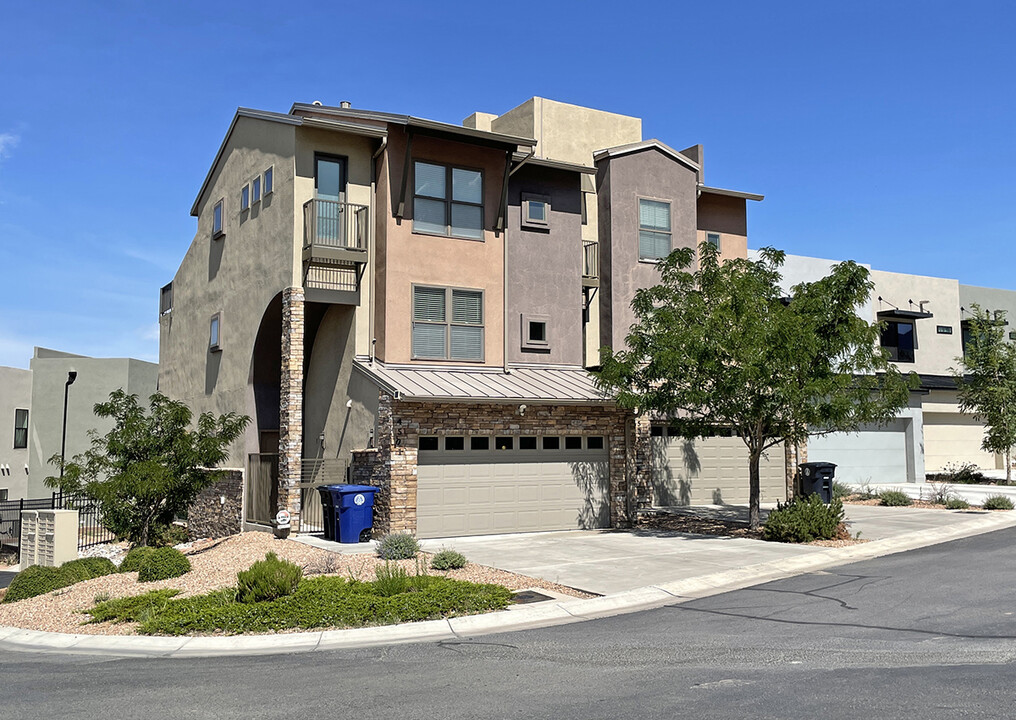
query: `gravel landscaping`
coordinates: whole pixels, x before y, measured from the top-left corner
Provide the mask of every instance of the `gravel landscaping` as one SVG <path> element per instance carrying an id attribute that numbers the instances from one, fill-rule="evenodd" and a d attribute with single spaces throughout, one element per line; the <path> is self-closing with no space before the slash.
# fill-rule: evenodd
<path id="1" fill-rule="evenodd" d="M 89 618 L 81 613 L 96 604 L 97 600 L 139 595 L 160 589 L 176 589 L 181 591 L 179 597 L 188 597 L 236 585 L 236 573 L 248 568 L 270 551 L 302 567 L 306 576 L 335 575 L 367 581 L 375 580 L 375 568 L 385 562 L 370 554 L 342 555 L 289 540 L 278 540 L 268 533 L 250 532 L 218 540 L 204 540 L 177 546 L 188 556 L 193 569 L 181 577 L 149 583 L 139 583 L 135 572 L 111 575 L 88 580 L 57 591 L 0 607 L 0 625 L 55 632 L 117 635 L 134 634 L 133 624 L 81 624 Z M 429 568 L 431 554 L 420 552 L 416 559 L 394 561 L 414 575 L 418 566 L 430 574 L 478 583 L 498 584 L 512 590 L 541 588 L 576 597 L 590 597 L 590 595 L 549 582 L 472 563 L 458 570 L 438 571 Z M 90 552 L 118 561 L 127 548 L 123 546 L 107 545 Z"/>

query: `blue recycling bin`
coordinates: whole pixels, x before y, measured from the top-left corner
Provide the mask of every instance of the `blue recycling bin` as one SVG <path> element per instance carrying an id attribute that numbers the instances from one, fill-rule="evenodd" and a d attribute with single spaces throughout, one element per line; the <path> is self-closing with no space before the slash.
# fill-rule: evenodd
<path id="1" fill-rule="evenodd" d="M 320 498 L 323 516 L 323 529 L 324 539 L 334 541 L 336 537 L 335 513 L 331 485 L 317 486 Z"/>
<path id="2" fill-rule="evenodd" d="M 366 530 L 369 540 L 369 532 L 372 528 L 374 495 L 379 488 L 373 486 L 357 485 L 334 485 L 330 487 L 332 494 L 332 500 L 335 510 L 335 537 L 341 543 L 351 544 L 360 542 Z"/>

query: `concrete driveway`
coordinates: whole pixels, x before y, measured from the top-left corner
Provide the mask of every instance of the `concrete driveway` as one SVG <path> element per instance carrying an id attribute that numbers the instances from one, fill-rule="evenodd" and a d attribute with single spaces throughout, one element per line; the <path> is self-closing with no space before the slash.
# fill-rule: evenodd
<path id="1" fill-rule="evenodd" d="M 434 551 L 447 547 L 463 552 L 471 561 L 512 571 L 598 594 L 609 594 L 646 586 L 688 579 L 772 561 L 784 560 L 821 552 L 827 548 L 750 540 L 643 530 L 627 531 L 602 530 L 536 533 L 427 540 L 421 543 L 425 550 Z M 868 540 L 887 538 L 919 530 L 933 530 L 961 524 L 982 513 L 848 505 L 846 511 L 850 530 Z M 712 512 L 727 516 L 746 513 L 746 509 L 725 507 Z"/>

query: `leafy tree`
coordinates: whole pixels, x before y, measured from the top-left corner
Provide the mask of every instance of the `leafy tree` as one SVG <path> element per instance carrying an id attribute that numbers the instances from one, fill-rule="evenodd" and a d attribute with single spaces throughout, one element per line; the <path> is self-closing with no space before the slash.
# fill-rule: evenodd
<path id="1" fill-rule="evenodd" d="M 795 286 L 788 299 L 779 287 L 784 253 L 771 248 L 762 249 L 759 260 L 734 259 L 720 263 L 716 250 L 705 243 L 700 247 L 698 268 L 693 271 L 694 250 L 679 248 L 659 263 L 660 284 L 637 292 L 632 304 L 636 320 L 627 339 L 627 349 L 612 352 L 604 347 L 598 385 L 613 395 L 620 407 L 639 408 L 667 418 L 686 438 L 697 438 L 716 426 L 727 427 L 746 444 L 749 457 L 750 525 L 758 528 L 760 493 L 759 466 L 764 452 L 783 441 L 800 443 L 812 434 L 855 429 L 866 423 L 887 423 L 908 402 L 909 389 L 917 384 L 917 376 L 903 377 L 879 346 L 879 325 L 866 322 L 857 313 L 873 289 L 866 269 L 853 262 L 838 263 L 826 278 Z"/>
<path id="2" fill-rule="evenodd" d="M 215 418 L 210 412 L 200 416 L 194 429 L 189 429 L 193 415 L 187 406 L 156 392 L 150 399 L 150 411 L 147 415 L 135 396 L 116 389 L 107 401 L 94 406 L 95 416 L 114 419 L 114 427 L 104 436 L 90 431 L 91 448 L 65 465 L 63 477 L 48 477 L 45 483 L 66 493 L 83 494 L 98 503 L 103 523 L 111 532 L 135 545 L 147 545 L 155 541 L 179 513 L 184 512 L 201 491 L 216 480 L 220 473 L 205 469 L 217 466 L 228 458 L 227 446 L 240 436 L 250 419 L 232 412 Z M 60 465 L 60 455 L 50 459 L 54 465 Z"/>
<path id="3" fill-rule="evenodd" d="M 965 336 L 964 356 L 957 358 L 961 364 L 961 371 L 953 370 L 959 391 L 960 409 L 973 414 L 978 421 L 987 425 L 981 448 L 986 451 L 1005 454 L 1006 483 L 1011 482 L 1011 449 L 1016 443 L 1016 346 L 1006 341 L 1004 311 L 1000 311 L 993 316 L 976 304 L 971 304 L 972 313 Z"/>

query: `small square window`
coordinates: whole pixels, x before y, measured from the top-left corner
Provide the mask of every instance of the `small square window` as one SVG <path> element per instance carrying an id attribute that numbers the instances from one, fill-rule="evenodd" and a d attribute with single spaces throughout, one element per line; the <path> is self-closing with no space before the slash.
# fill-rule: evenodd
<path id="1" fill-rule="evenodd" d="M 560 437 L 554 436 L 544 436 L 542 439 L 542 446 L 544 450 L 556 450 L 560 449 Z"/>
<path id="2" fill-rule="evenodd" d="M 216 313 L 210 318 L 209 343 L 209 349 L 212 351 L 217 351 L 221 350 L 221 313 Z"/>
<path id="3" fill-rule="evenodd" d="M 509 436 L 504 436 L 495 438 L 495 450 L 512 450 L 514 447 L 514 438 Z"/>
<path id="4" fill-rule="evenodd" d="M 720 251 L 720 244 L 721 238 L 720 234 L 714 233 L 707 233 L 706 238 L 708 244 L 712 246 L 715 250 Z"/>
<path id="5" fill-rule="evenodd" d="M 949 335 L 953 334 L 953 330 L 952 326 L 939 325 L 937 328 L 937 334 Z"/>
<path id="6" fill-rule="evenodd" d="M 519 438 L 519 450 L 537 450 L 537 438 L 532 436 L 524 436 Z"/>
<path id="7" fill-rule="evenodd" d="M 546 352 L 549 345 L 549 317 L 541 315 L 532 315 L 524 314 L 522 317 L 522 348 L 525 350 L 536 350 Z"/>
<path id="8" fill-rule="evenodd" d="M 470 438 L 470 449 L 475 451 L 476 450 L 482 451 L 489 450 L 490 444 L 490 438 L 486 436 L 474 436 Z"/>
<path id="9" fill-rule="evenodd" d="M 592 450 L 600 450 L 604 448 L 604 438 L 601 436 L 591 436 L 587 438 L 587 449 Z"/>
<path id="10" fill-rule="evenodd" d="M 464 437 L 458 436 L 450 436 L 445 438 L 445 451 L 459 451 L 464 450 Z"/>
<path id="11" fill-rule="evenodd" d="M 545 343 L 547 339 L 547 323 L 543 321 L 530 321 L 528 324 L 529 329 L 528 336 L 529 343 Z"/>
<path id="12" fill-rule="evenodd" d="M 439 449 L 439 440 L 437 437 L 429 436 L 427 437 L 419 437 L 419 451 L 435 451 Z"/>
<path id="13" fill-rule="evenodd" d="M 547 196 L 522 193 L 522 224 L 525 226 L 535 226 L 541 228 L 545 228 L 549 226 L 550 202 Z"/>
<path id="14" fill-rule="evenodd" d="M 241 204 L 241 211 L 245 211 L 249 209 L 250 205 L 250 188 L 249 184 L 245 184 L 241 190 L 241 198 L 240 196 Z"/>
<path id="15" fill-rule="evenodd" d="M 273 192 L 273 166 L 271 166 L 264 172 L 263 181 L 263 193 L 266 197 Z"/>
<path id="16" fill-rule="evenodd" d="M 221 236 L 224 232 L 223 228 L 224 212 L 224 199 L 220 199 L 213 208 L 212 229 L 213 238 Z"/>
<path id="17" fill-rule="evenodd" d="M 1016 331 L 1012 331 L 1008 333 L 1008 338 L 1011 340 L 1016 340 Z"/>
<path id="18" fill-rule="evenodd" d="M 582 447 L 582 438 L 579 436 L 565 436 L 565 450 L 580 450 Z"/>
<path id="19" fill-rule="evenodd" d="M 256 204 L 260 202 L 261 198 L 261 177 L 259 176 L 253 179 L 251 185 L 252 204 Z"/>

